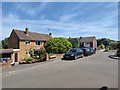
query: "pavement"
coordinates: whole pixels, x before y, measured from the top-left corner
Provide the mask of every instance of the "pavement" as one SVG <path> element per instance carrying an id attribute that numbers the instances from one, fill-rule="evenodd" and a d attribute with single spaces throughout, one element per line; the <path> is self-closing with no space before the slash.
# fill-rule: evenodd
<path id="1" fill-rule="evenodd" d="M 19 64 L 17 65 L 4 68 L 2 68 L 2 76 L 8 75 L 10 73 L 22 70 L 29 68 L 31 68 L 35 67 L 39 65 L 45 64 L 51 62 L 52 62 L 56 59 L 54 58 L 52 59 L 51 59 L 47 61 L 35 63 L 29 64 Z"/>
<path id="2" fill-rule="evenodd" d="M 68 60 L 55 59 L 51 61 L 40 63 L 35 64 L 27 65 L 12 67 L 15 68 L 11 71 L 2 71 L 6 74 L 2 75 L 2 87 L 5 88 L 99 88 L 103 86 L 107 86 L 109 88 L 118 88 L 118 64 L 119 60 L 109 58 L 109 55 L 111 55 L 115 52 L 106 52 L 98 51 L 95 55 L 87 56 L 89 57 L 80 58 L 76 60 L 72 60 L 68 61 Z M 7 73 L 8 72 L 10 73 Z"/>

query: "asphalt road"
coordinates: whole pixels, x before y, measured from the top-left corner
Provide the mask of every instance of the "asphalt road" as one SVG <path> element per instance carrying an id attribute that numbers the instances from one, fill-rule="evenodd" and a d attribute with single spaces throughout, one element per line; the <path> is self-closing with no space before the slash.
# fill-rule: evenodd
<path id="1" fill-rule="evenodd" d="M 107 57 L 115 52 L 104 52 L 98 51 L 97 54 L 90 56 L 78 59 L 78 60 L 67 61 L 63 60 L 55 60 L 51 62 L 37 65 L 38 66 L 34 66 L 27 68 L 25 68 L 20 70 L 14 71 L 6 75 L 3 75 L 2 78 L 2 84 L 3 88 L 99 88 L 105 85 L 106 86 L 110 88 L 118 88 L 118 60 Z"/>

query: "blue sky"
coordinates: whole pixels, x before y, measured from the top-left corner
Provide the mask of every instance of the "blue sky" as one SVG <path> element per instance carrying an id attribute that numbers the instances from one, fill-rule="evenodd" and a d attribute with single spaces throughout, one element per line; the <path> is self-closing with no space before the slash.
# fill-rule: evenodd
<path id="1" fill-rule="evenodd" d="M 35 32 L 43 33 L 48 34 L 50 31 L 54 37 L 71 37 L 90 36 L 95 36 L 98 38 L 103 38 L 103 37 L 112 39 L 117 40 L 118 38 L 118 3 L 116 2 L 70 2 L 3 2 L 2 5 L 2 38 L 8 37 L 9 36 L 12 29 L 17 29 L 24 30 L 25 27 L 28 27 L 30 31 Z"/>

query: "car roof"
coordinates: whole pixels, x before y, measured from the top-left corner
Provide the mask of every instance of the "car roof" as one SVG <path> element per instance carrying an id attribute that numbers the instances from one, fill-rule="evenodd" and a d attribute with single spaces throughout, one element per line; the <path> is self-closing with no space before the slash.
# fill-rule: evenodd
<path id="1" fill-rule="evenodd" d="M 80 49 L 89 49 L 89 47 L 87 48 L 88 47 L 84 47 Z"/>
<path id="2" fill-rule="evenodd" d="M 73 49 L 80 49 L 78 48 L 70 48 Z"/>

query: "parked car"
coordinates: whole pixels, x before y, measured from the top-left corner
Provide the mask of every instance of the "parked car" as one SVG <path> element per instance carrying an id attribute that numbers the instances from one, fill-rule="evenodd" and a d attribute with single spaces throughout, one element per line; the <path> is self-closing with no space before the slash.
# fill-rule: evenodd
<path id="1" fill-rule="evenodd" d="M 7 63 L 7 59 L 5 58 L 1 58 L 0 61 L 1 64 L 3 65 Z"/>
<path id="2" fill-rule="evenodd" d="M 0 61 L 1 64 L 4 65 L 2 64 L 7 64 L 7 58 L 1 58 Z M 10 63 L 13 67 L 15 64 L 14 60 L 11 59 L 10 62 Z"/>
<path id="3" fill-rule="evenodd" d="M 90 46 L 89 50 L 90 48 L 90 54 L 95 54 L 96 53 L 96 49 L 95 48 L 91 48 Z"/>
<path id="4" fill-rule="evenodd" d="M 73 48 L 71 49 L 66 53 L 63 55 L 63 59 L 75 59 L 75 60 L 80 57 L 83 57 L 84 55 L 83 50 L 79 48 Z"/>
<path id="5" fill-rule="evenodd" d="M 85 47 L 86 48 L 80 48 L 83 50 L 84 54 L 84 56 L 88 56 L 91 55 L 90 49 Z"/>

